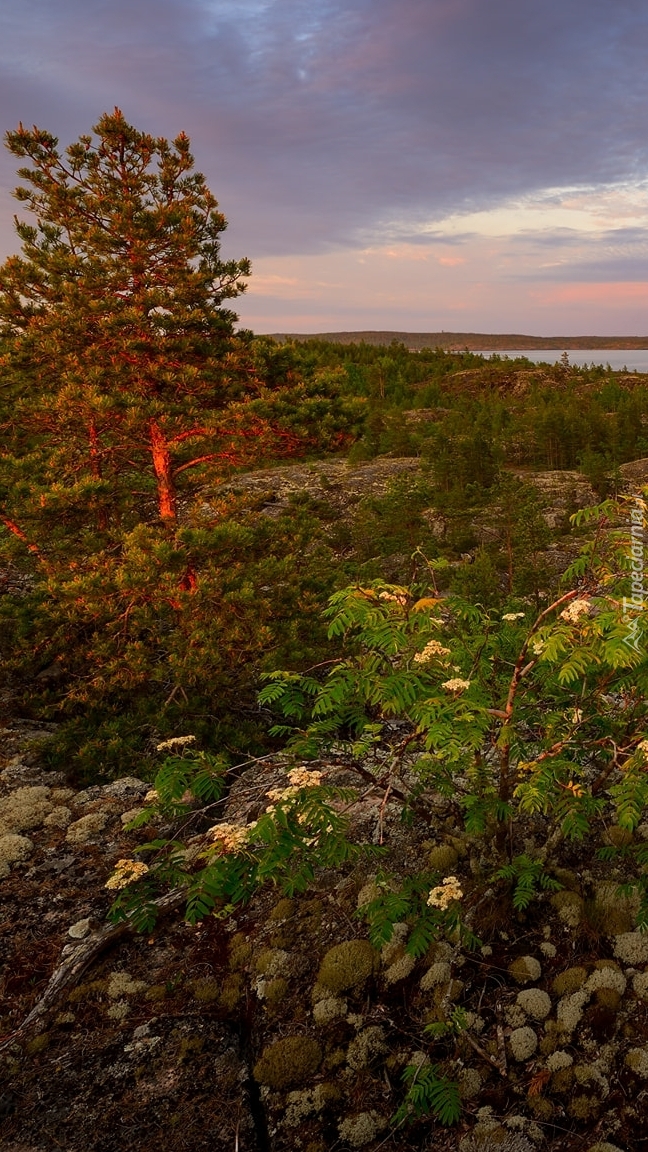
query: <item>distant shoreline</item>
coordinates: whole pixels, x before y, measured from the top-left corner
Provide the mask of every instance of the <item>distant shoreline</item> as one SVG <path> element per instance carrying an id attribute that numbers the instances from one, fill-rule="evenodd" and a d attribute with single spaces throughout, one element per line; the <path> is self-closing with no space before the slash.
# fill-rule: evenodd
<path id="1" fill-rule="evenodd" d="M 388 345 L 393 341 L 404 344 L 410 349 L 435 348 L 457 351 L 504 351 L 511 350 L 528 351 L 544 349 L 558 351 L 573 349 L 628 350 L 648 349 L 648 336 L 626 337 L 567 336 L 563 337 L 540 337 L 516 334 L 499 334 L 436 332 L 367 331 L 312 333 L 273 333 L 269 335 L 278 342 L 320 340 L 335 343 L 366 343 L 372 345 Z"/>

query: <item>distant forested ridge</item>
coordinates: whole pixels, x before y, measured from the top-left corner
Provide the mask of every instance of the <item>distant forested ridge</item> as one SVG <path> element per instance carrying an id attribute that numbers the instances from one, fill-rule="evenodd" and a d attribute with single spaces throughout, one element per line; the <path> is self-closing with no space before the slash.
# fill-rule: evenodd
<path id="1" fill-rule="evenodd" d="M 648 349 L 648 336 L 551 336 L 543 337 L 512 333 L 490 334 L 467 332 L 413 332 L 369 330 L 365 331 L 332 332 L 316 334 L 290 333 L 274 333 L 271 337 L 279 342 L 320 340 L 332 343 L 352 344 L 387 345 L 393 342 L 402 343 L 412 350 L 424 348 L 440 348 L 452 350 L 498 351 L 513 350 L 613 349 L 622 350 Z"/>

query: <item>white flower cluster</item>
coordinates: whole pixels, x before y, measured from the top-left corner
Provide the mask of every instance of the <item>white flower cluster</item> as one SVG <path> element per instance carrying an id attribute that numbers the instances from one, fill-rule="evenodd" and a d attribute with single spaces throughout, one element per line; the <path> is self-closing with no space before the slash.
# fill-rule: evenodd
<path id="1" fill-rule="evenodd" d="M 582 598 L 573 600 L 560 614 L 560 618 L 570 623 L 576 624 L 583 617 L 590 614 L 591 603 L 589 599 Z"/>
<path id="2" fill-rule="evenodd" d="M 298 788 L 319 786 L 321 782 L 323 773 L 319 771 L 307 769 L 304 765 L 288 772 L 288 778 L 292 786 Z"/>
<path id="3" fill-rule="evenodd" d="M 435 657 L 442 657 L 450 655 L 450 649 L 445 647 L 438 641 L 433 639 L 429 641 L 421 652 L 414 655 L 414 663 L 422 664 L 427 663 Z"/>
<path id="4" fill-rule="evenodd" d="M 637 746 L 637 751 L 641 752 L 644 757 L 648 759 L 648 739 L 643 739 Z"/>
<path id="5" fill-rule="evenodd" d="M 471 681 L 458 678 L 452 678 L 445 682 L 443 682 L 441 686 L 448 692 L 458 693 L 467 690 L 470 686 Z"/>
<path id="6" fill-rule="evenodd" d="M 194 735 L 188 735 L 186 736 L 180 736 L 171 738 L 160 743 L 156 746 L 156 750 L 159 751 L 186 746 L 195 742 L 196 738 Z"/>
<path id="7" fill-rule="evenodd" d="M 442 885 L 436 887 L 431 890 L 427 902 L 429 906 L 445 909 L 454 901 L 462 899 L 463 893 L 456 876 L 448 876 L 443 880 Z"/>
<path id="8" fill-rule="evenodd" d="M 103 886 L 108 889 L 121 889 L 145 875 L 149 870 L 148 866 L 142 862 L 125 859 L 120 859 L 115 866 L 115 870 Z"/>
<path id="9" fill-rule="evenodd" d="M 545 647 L 545 642 L 537 638 L 530 646 L 532 653 L 537 656 L 541 655 Z"/>
<path id="10" fill-rule="evenodd" d="M 514 613 L 507 613 L 502 616 L 502 621 L 509 622 L 514 622 L 520 619 L 524 619 L 525 613 L 523 612 L 518 612 Z"/>
<path id="11" fill-rule="evenodd" d="M 386 601 L 389 601 L 397 603 L 401 606 L 405 606 L 407 603 L 407 597 L 403 595 L 396 595 L 382 590 L 379 594 L 379 599 Z"/>
<path id="12" fill-rule="evenodd" d="M 282 789 L 271 789 L 265 794 L 273 803 L 265 809 L 268 813 L 274 811 L 275 804 L 293 799 L 299 793 L 299 788 L 294 786 Z"/>
<path id="13" fill-rule="evenodd" d="M 256 825 L 256 821 L 246 826 L 226 823 L 212 827 L 207 834 L 211 839 L 215 841 L 223 854 L 238 852 L 247 842 L 249 833 Z"/>
<path id="14" fill-rule="evenodd" d="M 159 795 L 156 789 L 150 789 L 146 794 L 144 798 L 145 803 L 153 804 L 159 802 Z"/>

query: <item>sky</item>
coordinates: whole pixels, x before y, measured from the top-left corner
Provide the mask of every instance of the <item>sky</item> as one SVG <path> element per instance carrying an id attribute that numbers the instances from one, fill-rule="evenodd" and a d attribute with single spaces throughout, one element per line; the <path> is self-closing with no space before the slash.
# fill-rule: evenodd
<path id="1" fill-rule="evenodd" d="M 186 130 L 196 159 L 229 222 L 222 249 L 226 257 L 250 256 L 254 268 L 247 293 L 236 303 L 242 325 L 258 332 L 312 332 L 365 330 L 514 332 L 541 335 L 648 335 L 648 4 L 643 0 L 55 0 L 0 0 L 0 125 L 5 132 L 21 122 L 47 129 L 68 145 L 116 105 L 137 128 L 170 138 Z M 0 157 L 0 259 L 19 249 L 13 232 L 15 161 L 7 152 Z"/>

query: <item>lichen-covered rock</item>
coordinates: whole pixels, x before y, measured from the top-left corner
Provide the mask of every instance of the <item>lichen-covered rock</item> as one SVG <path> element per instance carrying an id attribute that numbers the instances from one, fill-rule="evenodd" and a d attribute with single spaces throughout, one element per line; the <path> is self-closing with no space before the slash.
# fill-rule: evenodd
<path id="1" fill-rule="evenodd" d="M 529 956 L 522 956 L 513 961 L 509 966 L 508 971 L 515 981 L 519 984 L 524 984 L 539 980 L 542 971 L 540 963 L 535 957 Z"/>
<path id="2" fill-rule="evenodd" d="M 311 1077 L 318 1069 L 322 1059 L 322 1050 L 319 1044 L 311 1037 L 299 1035 L 284 1038 L 266 1047 L 253 1069 L 253 1074 L 258 1083 L 278 1090 L 302 1083 Z"/>
<path id="3" fill-rule="evenodd" d="M 358 986 L 365 982 L 375 969 L 376 955 L 369 941 L 359 939 L 346 941 L 331 948 L 323 958 L 316 982 L 336 994 Z"/>
<path id="4" fill-rule="evenodd" d="M 511 1053 L 516 1061 L 521 1062 L 528 1060 L 536 1051 L 538 1044 L 538 1039 L 536 1034 L 533 1029 L 528 1026 L 515 1029 L 509 1037 L 509 1042 Z"/>
<path id="5" fill-rule="evenodd" d="M 360 1113 L 343 1120 L 338 1126 L 340 1138 L 353 1148 L 360 1148 L 374 1141 L 381 1131 L 386 1127 L 387 1121 L 376 1112 L 372 1111 Z"/>
<path id="6" fill-rule="evenodd" d="M 536 988 L 522 990 L 517 997 L 517 1003 L 525 1014 L 537 1020 L 543 1020 L 551 1013 L 551 1000 L 548 994 L 543 990 Z"/>

